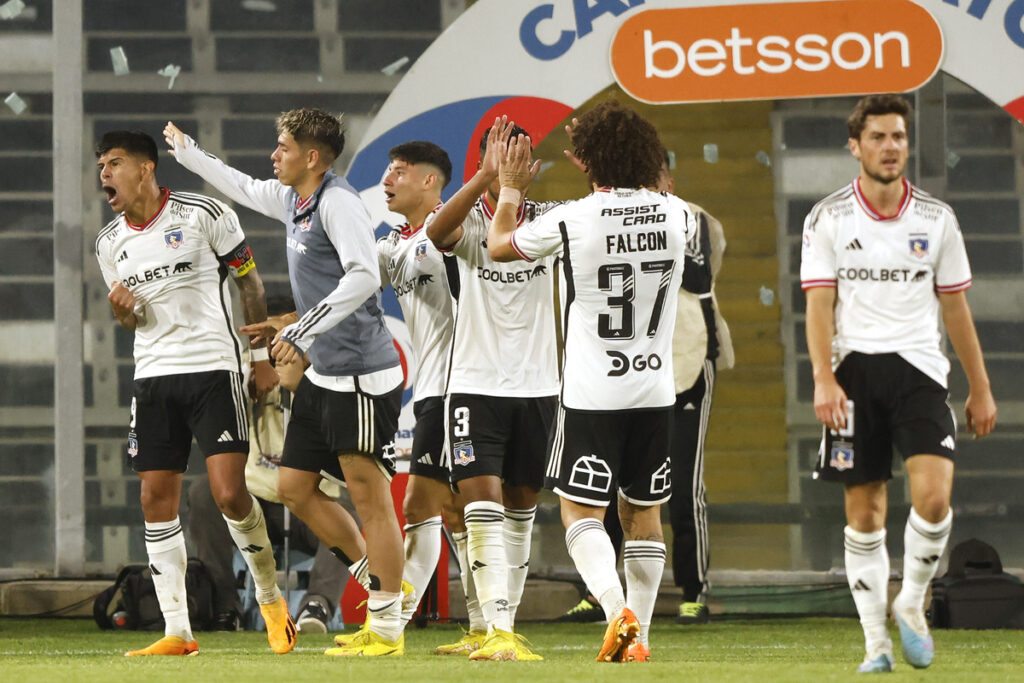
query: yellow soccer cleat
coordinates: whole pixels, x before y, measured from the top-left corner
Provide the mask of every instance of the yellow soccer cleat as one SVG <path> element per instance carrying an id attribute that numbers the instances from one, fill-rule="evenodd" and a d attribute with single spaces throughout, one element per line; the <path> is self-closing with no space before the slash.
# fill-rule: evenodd
<path id="1" fill-rule="evenodd" d="M 159 656 L 194 656 L 199 655 L 197 641 L 188 641 L 176 636 L 165 636 L 149 646 L 139 650 L 128 651 L 124 653 L 125 657 L 158 655 Z"/>
<path id="2" fill-rule="evenodd" d="M 487 631 L 476 629 L 464 633 L 461 639 L 454 643 L 444 644 L 437 647 L 434 653 L 440 655 L 458 655 L 467 656 L 481 648 L 487 636 Z"/>
<path id="3" fill-rule="evenodd" d="M 366 617 L 362 625 L 357 631 L 348 634 L 344 633 L 338 634 L 333 637 L 335 644 L 341 647 L 346 646 L 361 634 L 369 629 L 371 616 L 368 610 Z M 402 602 L 404 611 L 409 601 L 415 599 L 415 590 L 413 586 L 407 582 L 403 580 L 401 584 L 403 595 Z M 357 608 L 365 605 L 367 601 L 362 601 Z"/>
<path id="4" fill-rule="evenodd" d="M 627 662 L 648 662 L 651 657 L 651 650 L 644 644 L 636 640 L 627 648 L 625 660 Z"/>
<path id="5" fill-rule="evenodd" d="M 294 648 L 297 638 L 297 629 L 290 615 L 286 601 L 281 597 L 276 602 L 260 605 L 260 610 L 266 624 L 268 642 L 276 654 L 286 654 Z"/>
<path id="6" fill-rule="evenodd" d="M 596 660 L 600 662 L 621 662 L 626 661 L 627 652 L 639 632 L 639 623 L 634 613 L 628 607 L 624 607 L 617 618 L 611 621 L 607 627 L 602 646 Z"/>
<path id="7" fill-rule="evenodd" d="M 492 629 L 487 636 L 480 648 L 474 651 L 468 656 L 471 661 L 537 661 L 544 660 L 542 656 L 532 652 L 529 648 L 525 638 L 514 633 L 497 629 Z"/>
<path id="8" fill-rule="evenodd" d="M 398 656 L 404 654 L 404 633 L 395 641 L 388 641 L 369 629 L 361 629 L 346 645 L 325 650 L 325 655 L 341 657 L 364 657 L 387 656 Z"/>

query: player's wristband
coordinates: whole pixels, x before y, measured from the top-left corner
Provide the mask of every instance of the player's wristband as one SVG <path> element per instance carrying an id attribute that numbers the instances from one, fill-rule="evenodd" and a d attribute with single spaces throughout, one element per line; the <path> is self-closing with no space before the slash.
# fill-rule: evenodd
<path id="1" fill-rule="evenodd" d="M 250 349 L 250 357 L 252 362 L 266 361 L 269 360 L 269 353 L 266 347 Z"/>
<path id="2" fill-rule="evenodd" d="M 510 203 L 517 207 L 520 205 L 522 198 L 522 192 L 512 187 L 502 187 L 499 194 L 498 200 L 498 204 L 506 203 Z"/>

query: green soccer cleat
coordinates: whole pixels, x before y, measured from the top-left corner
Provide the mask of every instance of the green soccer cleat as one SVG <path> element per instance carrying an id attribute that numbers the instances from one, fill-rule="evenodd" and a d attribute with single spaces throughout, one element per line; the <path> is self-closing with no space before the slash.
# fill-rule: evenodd
<path id="1" fill-rule="evenodd" d="M 710 618 L 710 613 L 706 604 L 697 602 L 682 602 L 678 608 L 678 613 L 676 617 L 676 622 L 683 625 L 700 624 L 704 624 L 708 622 Z"/>

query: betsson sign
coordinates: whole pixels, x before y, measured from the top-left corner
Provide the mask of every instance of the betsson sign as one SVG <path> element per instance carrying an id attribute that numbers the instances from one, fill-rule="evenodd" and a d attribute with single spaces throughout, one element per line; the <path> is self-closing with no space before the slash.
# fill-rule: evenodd
<path id="1" fill-rule="evenodd" d="M 926 10 L 908 0 L 841 0 L 835 1 L 716 6 L 642 11 L 623 22 L 611 44 L 611 66 L 619 85 L 635 99 L 652 103 L 766 99 L 909 91 L 926 83 L 939 68 L 943 55 L 943 38 L 938 24 Z"/>

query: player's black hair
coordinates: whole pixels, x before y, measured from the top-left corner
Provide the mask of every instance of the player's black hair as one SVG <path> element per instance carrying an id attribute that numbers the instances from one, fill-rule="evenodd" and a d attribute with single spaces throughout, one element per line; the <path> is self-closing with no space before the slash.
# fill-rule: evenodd
<path id="1" fill-rule="evenodd" d="M 534 140 L 525 129 L 517 125 L 513 125 L 510 135 L 510 139 L 517 137 L 519 135 L 523 135 L 531 138 L 531 144 Z M 483 156 L 485 149 L 490 128 L 487 128 L 481 136 L 479 144 L 479 149 L 481 157 Z"/>
<path id="2" fill-rule="evenodd" d="M 315 108 L 304 108 L 284 112 L 277 117 L 275 124 L 278 134 L 288 132 L 298 144 L 306 146 L 315 145 L 326 163 L 330 165 L 341 155 L 345 144 L 344 128 L 341 117 L 337 117 L 323 110 Z"/>
<path id="3" fill-rule="evenodd" d="M 440 146 L 428 141 L 410 141 L 397 145 L 389 150 L 389 157 L 392 161 L 400 160 L 410 164 L 429 164 L 437 168 L 441 175 L 441 190 L 451 181 L 452 171 L 452 166 L 449 156 Z"/>
<path id="4" fill-rule="evenodd" d="M 572 140 L 575 156 L 586 166 L 591 182 L 604 187 L 636 188 L 656 186 L 665 157 L 664 148 L 653 125 L 636 112 L 613 100 L 607 100 L 582 116 L 572 132 Z"/>
<path id="5" fill-rule="evenodd" d="M 158 163 L 158 150 L 155 140 L 147 133 L 137 130 L 130 131 L 126 130 L 118 130 L 105 133 L 97 143 L 95 147 L 95 156 L 99 158 L 113 149 L 124 149 L 129 155 L 139 157 L 152 161 L 155 169 Z"/>
<path id="6" fill-rule="evenodd" d="M 850 138 L 859 140 L 866 124 L 867 117 L 874 115 L 899 114 L 903 119 L 907 129 L 910 129 L 912 108 L 908 100 L 899 94 L 882 94 L 868 95 L 860 100 L 847 120 L 847 124 Z"/>

